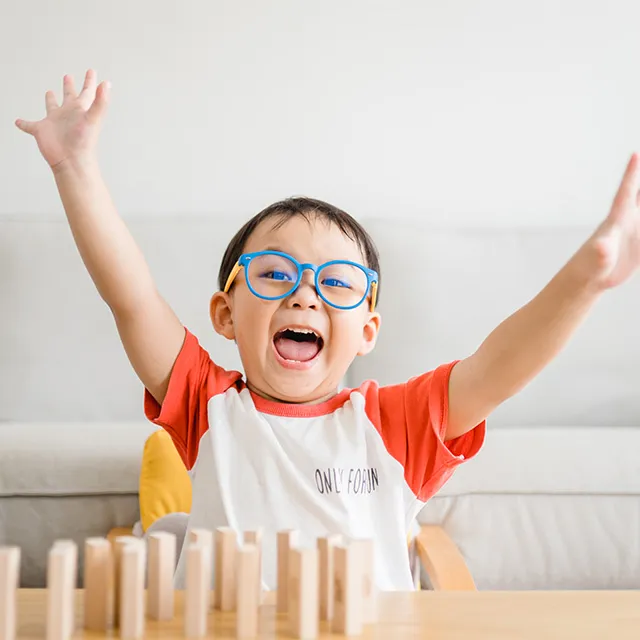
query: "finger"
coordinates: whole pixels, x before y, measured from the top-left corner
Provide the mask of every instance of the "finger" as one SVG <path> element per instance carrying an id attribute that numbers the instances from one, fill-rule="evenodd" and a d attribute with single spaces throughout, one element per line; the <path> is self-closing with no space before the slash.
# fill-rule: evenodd
<path id="1" fill-rule="evenodd" d="M 35 132 L 37 124 L 36 122 L 28 121 L 17 119 L 15 122 L 16 126 L 21 130 L 26 133 L 33 135 Z"/>
<path id="2" fill-rule="evenodd" d="M 46 112 L 49 113 L 50 111 L 59 107 L 53 91 L 50 90 L 45 93 L 45 100 Z"/>
<path id="3" fill-rule="evenodd" d="M 83 87 L 82 92 L 93 89 L 95 89 L 96 73 L 94 69 L 89 69 L 86 73 Z"/>
<path id="4" fill-rule="evenodd" d="M 99 122 L 104 115 L 107 108 L 111 84 L 105 81 L 100 84 L 97 89 L 95 98 L 91 106 L 87 112 L 87 118 L 90 122 L 95 123 Z"/>
<path id="5" fill-rule="evenodd" d="M 63 77 L 63 104 L 68 100 L 76 97 L 76 94 L 73 77 L 68 74 Z"/>
<path id="6" fill-rule="evenodd" d="M 629 161 L 624 175 L 613 203 L 612 212 L 613 217 L 618 217 L 614 214 L 621 214 L 628 205 L 636 205 L 638 193 L 640 189 L 640 158 L 638 154 L 634 153 Z"/>
<path id="7" fill-rule="evenodd" d="M 85 107 L 86 109 L 91 105 L 95 98 L 96 90 L 96 73 L 93 69 L 89 69 L 86 73 L 83 87 L 79 96 L 80 99 Z"/>

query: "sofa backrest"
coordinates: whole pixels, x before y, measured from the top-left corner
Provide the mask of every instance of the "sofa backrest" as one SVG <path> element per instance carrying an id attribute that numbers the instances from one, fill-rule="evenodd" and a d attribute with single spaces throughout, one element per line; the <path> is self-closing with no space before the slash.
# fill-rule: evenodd
<path id="1" fill-rule="evenodd" d="M 132 370 L 120 342 L 111 313 L 99 296 L 82 263 L 65 219 L 45 219 L 0 217 L 0 420 L 29 421 L 87 420 L 92 421 L 143 420 L 142 387 Z M 217 288 L 217 275 L 220 257 L 240 222 L 201 218 L 162 217 L 127 220 L 127 224 L 147 258 L 159 289 L 171 304 L 181 320 L 222 365 L 228 368 L 237 368 L 241 365 L 234 345 L 215 334 L 209 321 L 208 309 L 210 296 Z"/>
<path id="2" fill-rule="evenodd" d="M 124 354 L 110 312 L 99 297 L 82 264 L 65 219 L 0 217 L 0 420 L 28 421 L 85 420 L 138 420 L 142 418 L 142 389 Z M 353 385 L 368 377 L 385 384 L 402 381 L 442 363 L 470 354 L 497 324 L 538 292 L 586 238 L 590 229 L 436 229 L 426 225 L 373 219 L 364 221 L 380 248 L 382 266 L 381 309 L 383 322 L 378 346 L 371 355 L 356 360 L 345 383 Z M 635 338 L 640 312 L 640 280 L 635 277 L 623 287 L 605 294 L 567 348 L 533 383 L 494 413 L 489 425 L 636 425 L 640 423 L 639 369 L 640 341 Z M 187 326 L 222 366 L 242 370 L 235 345 L 215 335 L 208 318 L 209 297 L 216 289 L 217 270 L 224 249 L 242 221 L 199 217 L 127 218 L 128 225 L 147 258 L 159 288 Z"/>
<path id="3" fill-rule="evenodd" d="M 442 364 L 471 354 L 499 323 L 538 293 L 592 232 L 592 228 L 569 228 L 438 229 L 416 223 L 408 224 L 385 220 L 373 220 L 366 223 L 381 253 L 381 298 L 382 328 L 376 350 L 355 362 L 350 372 L 352 385 L 372 376 L 383 384 L 398 382 Z M 488 426 L 551 425 L 640 425 L 640 341 L 637 330 L 640 319 L 640 278 L 637 274 L 621 287 L 606 292 L 574 335 L 570 343 L 549 366 L 522 391 L 495 411 Z"/>

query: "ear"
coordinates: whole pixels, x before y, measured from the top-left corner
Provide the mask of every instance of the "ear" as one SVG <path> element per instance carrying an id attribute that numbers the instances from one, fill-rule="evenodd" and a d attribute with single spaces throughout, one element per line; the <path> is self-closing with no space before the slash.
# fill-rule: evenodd
<path id="1" fill-rule="evenodd" d="M 232 306 L 232 300 L 230 294 L 218 291 L 212 297 L 210 301 L 210 317 L 214 328 L 217 333 L 230 340 L 235 340 L 235 328 L 233 323 Z"/>
<path id="2" fill-rule="evenodd" d="M 381 323 L 381 317 L 378 312 L 368 313 L 368 318 L 363 327 L 363 333 L 361 346 L 357 354 L 360 356 L 365 355 L 371 352 L 375 346 Z"/>

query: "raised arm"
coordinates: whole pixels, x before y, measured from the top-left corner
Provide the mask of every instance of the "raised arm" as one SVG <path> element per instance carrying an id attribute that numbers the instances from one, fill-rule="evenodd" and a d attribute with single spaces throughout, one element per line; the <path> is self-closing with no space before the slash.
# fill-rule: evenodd
<path id="1" fill-rule="evenodd" d="M 537 375 L 563 348 L 603 292 L 624 282 L 640 266 L 640 213 L 639 209 L 640 159 L 635 153 L 630 160 L 609 214 L 605 220 L 559 272 L 535 298 L 504 321 L 491 333 L 474 354 L 458 363 L 452 370 L 449 386 L 449 417 L 446 438 L 452 439 L 465 433 L 487 417 L 496 407 L 519 391 Z"/>
<path id="2" fill-rule="evenodd" d="M 96 155 L 96 148 L 100 128 L 107 108 L 110 86 L 105 81 L 96 88 L 96 73 L 90 69 L 87 73 L 82 91 L 77 95 L 71 76 L 65 76 L 63 82 L 63 101 L 59 106 L 52 91 L 45 93 L 46 117 L 38 122 L 16 121 L 18 128 L 34 137 L 44 158 L 51 167 L 74 239 L 82 259 L 100 295 L 113 313 L 120 336 L 128 357 L 140 380 L 159 403 L 164 400 L 170 374 L 184 339 L 184 327 L 157 290 L 144 257 L 114 206 L 101 174 Z"/>

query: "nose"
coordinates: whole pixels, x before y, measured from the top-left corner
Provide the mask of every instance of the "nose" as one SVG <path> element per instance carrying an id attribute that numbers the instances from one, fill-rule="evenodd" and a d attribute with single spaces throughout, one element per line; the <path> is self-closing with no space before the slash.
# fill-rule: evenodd
<path id="1" fill-rule="evenodd" d="M 299 285 L 295 291 L 286 299 L 287 303 L 290 308 L 310 309 L 318 309 L 320 301 L 315 286 L 314 275 L 311 270 L 305 270 L 303 274 Z"/>

